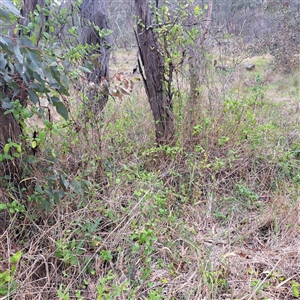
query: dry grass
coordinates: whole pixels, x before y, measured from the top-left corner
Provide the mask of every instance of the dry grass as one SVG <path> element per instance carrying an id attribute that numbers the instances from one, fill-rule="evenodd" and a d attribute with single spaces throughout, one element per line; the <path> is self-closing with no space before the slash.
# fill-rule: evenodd
<path id="1" fill-rule="evenodd" d="M 102 122 L 91 127 L 83 123 L 78 132 L 71 128 L 62 127 L 47 140 L 48 144 L 40 155 L 43 162 L 33 175 L 35 183 L 47 182 L 49 174 L 40 170 L 47 164 L 46 155 L 47 146 L 56 150 L 58 159 L 51 164 L 56 174 L 65 174 L 67 179 L 76 178 L 85 182 L 82 194 L 71 193 L 72 198 L 66 194 L 48 213 L 41 210 L 36 197 L 28 201 L 32 187 L 23 193 L 22 203 L 27 212 L 9 213 L 7 209 L 0 212 L 0 274 L 13 268 L 10 259 L 19 250 L 22 254 L 13 275 L 16 286 L 5 299 L 217 299 L 294 299 L 300 282 L 300 218 L 299 173 L 299 136 L 295 110 L 288 111 L 289 120 L 280 100 L 273 101 L 271 95 L 283 96 L 271 87 L 278 80 L 275 76 L 258 86 L 271 88 L 267 92 L 259 90 L 255 99 L 251 100 L 257 84 L 252 73 L 236 69 L 232 74 L 232 91 L 226 86 L 225 93 L 233 98 L 224 105 L 224 99 L 215 99 L 219 102 L 211 111 L 209 107 L 209 91 L 203 92 L 206 109 L 201 111 L 201 130 L 190 137 L 184 135 L 184 126 L 179 131 L 181 135 L 176 146 L 163 148 L 153 147 L 153 120 L 141 85 L 137 80 L 133 94 L 122 102 L 111 100 L 106 107 Z M 116 57 L 116 63 L 126 62 L 115 71 L 130 72 L 132 55 L 123 54 Z M 9 203 L 13 195 L 8 191 L 1 190 L 1 203 Z M 270 75 L 263 64 L 258 71 L 264 76 Z M 220 84 L 211 88 L 221 94 Z M 13 281 L 8 279 L 8 287 Z"/>
<path id="2" fill-rule="evenodd" d="M 176 222 L 167 218 L 161 219 L 149 208 L 155 205 L 150 198 L 147 202 L 142 198 L 125 213 L 120 209 L 129 201 L 130 191 L 125 189 L 121 192 L 114 191 L 116 199 L 101 199 L 97 205 L 93 200 L 80 209 L 72 211 L 69 204 L 66 208 L 58 207 L 38 225 L 28 220 L 12 220 L 9 227 L 1 234 L 2 270 L 8 267 L 8 258 L 20 249 L 23 253 L 21 261 L 18 265 L 15 279 L 19 287 L 12 295 L 13 299 L 58 299 L 57 290 L 60 285 L 70 290 L 70 298 L 75 299 L 74 290 L 81 290 L 82 299 L 96 299 L 96 288 L 100 279 L 105 277 L 110 270 L 115 276 L 105 287 L 106 293 L 111 293 L 110 299 L 129 299 L 129 295 L 135 290 L 134 299 L 146 299 L 150 291 L 162 288 L 161 294 L 164 299 L 236 299 L 292 299 L 291 288 L 291 281 L 300 282 L 299 239 L 300 214 L 299 199 L 288 204 L 286 196 L 282 198 L 269 195 L 269 199 L 263 198 L 260 210 L 246 213 L 243 220 L 233 214 L 224 226 L 208 211 L 206 203 L 184 204 Z M 69 265 L 56 257 L 57 241 L 63 240 L 68 244 L 74 239 L 82 240 L 82 233 L 76 234 L 76 228 L 88 220 L 94 221 L 101 220 L 94 234 L 99 238 L 99 243 L 91 244 L 93 237 L 88 237 L 83 247 L 85 252 L 78 256 L 82 264 Z M 153 243 L 150 264 L 145 264 L 143 250 L 143 246 L 133 254 L 132 234 L 137 230 L 132 227 L 133 219 L 141 232 L 148 227 L 155 229 L 156 239 Z M 114 222 L 97 210 L 106 206 L 113 210 L 115 215 Z M 99 256 L 102 249 L 111 251 L 113 258 L 110 262 L 103 261 Z M 145 281 L 140 279 L 145 268 L 149 268 L 150 275 Z M 27 231 L 19 233 L 19 238 L 10 236 L 20 227 Z M 123 286 L 124 290 L 118 295 L 113 293 L 114 288 Z M 152 212 L 155 218 L 155 224 L 149 224 L 149 216 Z M 94 271 L 91 275 L 86 268 L 89 264 Z M 29 236 L 26 242 L 22 241 L 26 232 Z M 170 209 L 174 209 L 174 204 L 170 202 Z"/>
<path id="3" fill-rule="evenodd" d="M 111 60 L 112 62 L 111 67 L 111 71 L 113 75 L 115 72 L 122 72 L 128 75 L 132 74 L 133 73 L 133 69 L 137 66 L 137 58 L 138 50 L 137 48 L 135 49 L 130 50 L 132 51 L 127 51 L 115 50 L 112 54 Z"/>

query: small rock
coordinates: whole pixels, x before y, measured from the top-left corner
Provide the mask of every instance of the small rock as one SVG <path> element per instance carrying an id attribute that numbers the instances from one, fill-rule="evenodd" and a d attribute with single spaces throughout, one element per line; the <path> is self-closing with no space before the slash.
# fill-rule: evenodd
<path id="1" fill-rule="evenodd" d="M 244 66 L 247 71 L 251 71 L 255 69 L 255 64 L 251 63 L 245 63 Z"/>

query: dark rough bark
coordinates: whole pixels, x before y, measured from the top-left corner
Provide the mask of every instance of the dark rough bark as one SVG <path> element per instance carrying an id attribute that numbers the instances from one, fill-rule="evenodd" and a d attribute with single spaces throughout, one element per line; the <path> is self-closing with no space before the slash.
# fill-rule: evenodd
<path id="1" fill-rule="evenodd" d="M 0 108 L 0 154 L 4 154 L 3 147 L 8 141 L 9 138 L 13 142 L 19 143 L 19 137 L 22 132 L 21 127 L 14 117 L 12 113 L 6 114 L 4 109 Z M 22 172 L 22 168 L 20 160 L 15 158 L 14 160 L 4 160 L 0 162 L 0 182 L 0 188 L 5 182 L 6 185 L 7 181 L 10 181 L 16 183 L 20 181 L 20 179 Z M 4 182 L 1 177 L 6 176 L 10 179 Z"/>
<path id="2" fill-rule="evenodd" d="M 150 9 L 148 0 L 135 0 L 135 4 L 136 14 L 138 19 L 137 24 L 137 39 L 139 46 L 139 52 L 141 61 L 139 66 L 144 69 L 140 74 L 144 74 L 143 79 L 146 92 L 155 121 L 156 141 L 159 144 L 164 144 L 172 142 L 174 138 L 174 120 L 172 112 L 172 101 L 165 91 L 164 84 L 164 76 L 165 74 L 164 61 L 157 38 L 156 34 L 151 26 L 152 22 L 151 9 Z"/>
<path id="3" fill-rule="evenodd" d="M 13 142 L 17 143 L 20 142 L 20 136 L 22 133 L 22 128 L 11 112 L 7 114 L 6 109 L 2 109 L 2 101 L 0 101 L 0 154 L 3 154 L 3 147 L 7 144 L 9 139 Z M 19 158 L 15 158 L 12 160 L 4 160 L 0 162 L 0 177 L 6 176 L 9 178 L 5 182 L 0 179 L 0 186 L 9 182 L 19 183 L 23 171 L 21 161 Z M 0 92 L 5 94 L 7 98 L 11 99 L 18 100 L 22 106 L 26 106 L 26 102 L 28 97 L 28 91 L 27 84 L 23 80 L 18 74 L 14 74 L 13 78 L 16 83 L 20 88 L 20 91 L 13 97 L 15 91 L 11 89 L 6 86 L 0 86 Z"/>
<path id="4" fill-rule="evenodd" d="M 1 108 L 2 104 L 0 100 L 0 154 L 4 154 L 3 148 L 8 142 L 10 140 L 16 143 L 20 143 L 20 136 L 22 133 L 22 128 L 18 121 L 14 117 L 13 113 L 6 113 L 6 109 Z M 0 177 L 6 176 L 6 180 L 4 181 L 0 179 L 0 186 L 8 182 L 19 183 L 23 170 L 20 159 L 15 158 L 11 160 L 4 160 L 0 162 Z M 24 107 L 26 104 L 28 96 L 28 89 L 27 85 L 19 75 L 15 73 L 12 78 L 20 88 L 20 91 L 14 96 L 15 91 L 9 88 L 5 85 L 0 87 L 0 92 L 6 95 L 7 98 L 15 100 L 19 100 L 20 104 Z M 45 7 L 45 0 L 23 0 L 22 3 L 21 14 L 23 18 L 20 19 L 20 23 L 26 27 L 30 21 L 30 13 L 34 11 L 38 4 L 41 8 Z M 40 31 L 37 37 L 37 41 L 38 41 L 43 29 L 45 18 L 42 12 L 40 14 Z M 22 31 L 18 33 L 21 35 Z"/>
<path id="5" fill-rule="evenodd" d="M 99 54 L 98 63 L 94 67 L 92 73 L 88 75 L 88 81 L 99 84 L 105 80 L 109 84 L 109 63 L 111 51 L 111 47 L 112 39 L 110 35 L 105 34 L 104 36 L 100 36 L 99 33 L 95 27 L 96 26 L 106 34 L 109 29 L 109 27 L 106 9 L 104 0 L 84 0 L 81 6 L 82 26 L 82 31 L 81 42 L 84 44 L 97 45 L 97 49 L 93 52 Z M 100 113 L 104 108 L 107 102 L 109 93 L 107 89 L 103 89 L 99 91 L 95 89 L 91 89 L 89 92 L 89 100 L 94 113 Z"/>
<path id="6" fill-rule="evenodd" d="M 24 26 L 28 26 L 28 25 L 30 21 L 30 13 L 32 13 L 37 7 L 37 5 L 39 5 L 41 9 L 45 7 L 45 0 L 23 0 L 22 3 L 22 7 L 20 13 L 21 11 L 22 18 L 20 19 L 20 23 Z M 40 19 L 40 31 L 37 36 L 37 41 L 39 41 L 41 35 L 43 30 L 44 30 L 44 25 L 45 21 L 47 21 L 48 16 L 45 17 L 42 11 L 41 10 L 39 15 Z M 21 34 L 22 32 L 18 33 Z"/>

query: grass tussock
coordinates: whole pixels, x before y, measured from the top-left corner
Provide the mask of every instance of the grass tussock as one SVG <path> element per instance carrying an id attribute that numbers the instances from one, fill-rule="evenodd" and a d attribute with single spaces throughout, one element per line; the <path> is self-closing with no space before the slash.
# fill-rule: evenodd
<path id="1" fill-rule="evenodd" d="M 154 143 L 154 128 L 151 113 L 140 82 L 136 80 L 135 88 L 131 96 L 121 102 L 110 99 L 102 116 L 88 123 L 76 118 L 76 123 L 55 123 L 48 130 L 37 156 L 23 161 L 28 176 L 16 193 L 11 187 L 1 188 L 0 233 L 0 295 L 5 299 L 270 299 L 298 299 L 300 289 L 300 199 L 299 194 L 300 174 L 299 163 L 300 143 L 296 92 L 300 90 L 295 75 L 284 79 L 288 87 L 283 90 L 280 76 L 270 76 L 266 57 L 259 57 L 256 71 L 250 73 L 239 68 L 230 71 L 230 75 L 211 69 L 211 85 L 202 87 L 200 95 L 191 113 L 188 93 L 183 90 L 174 101 L 177 131 L 174 145 L 157 147 Z M 289 97 L 288 106 L 284 97 Z"/>

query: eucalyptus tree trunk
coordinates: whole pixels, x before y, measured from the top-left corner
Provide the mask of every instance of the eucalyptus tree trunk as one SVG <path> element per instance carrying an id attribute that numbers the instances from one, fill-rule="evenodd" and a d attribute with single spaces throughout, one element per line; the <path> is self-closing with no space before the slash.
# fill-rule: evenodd
<path id="1" fill-rule="evenodd" d="M 19 136 L 21 135 L 22 131 L 20 124 L 17 122 L 12 113 L 7 114 L 6 110 L 0 107 L 0 154 L 3 155 L 4 153 L 4 147 L 6 143 L 10 140 L 12 142 L 19 143 L 20 139 Z M 0 189 L 5 186 L 9 182 L 17 183 L 20 182 L 20 178 L 23 170 L 22 165 L 20 159 L 15 158 L 10 160 L 4 159 L 0 162 Z"/>
<path id="2" fill-rule="evenodd" d="M 88 80 L 98 86 L 104 83 L 104 88 L 100 89 L 95 89 L 94 87 L 90 87 L 88 94 L 90 107 L 93 113 L 96 114 L 100 113 L 104 108 L 108 100 L 109 93 L 107 88 L 109 83 L 109 63 L 111 51 L 112 38 L 109 31 L 108 17 L 104 0 L 83 0 L 81 5 L 82 29 L 81 40 L 82 44 L 88 44 L 94 46 L 93 54 L 98 54 L 97 62 L 96 62 L 92 71 L 88 76 Z"/>
<path id="3" fill-rule="evenodd" d="M 44 26 L 49 16 L 45 16 L 42 9 L 46 6 L 45 0 L 22 0 L 21 3 L 22 3 L 22 7 L 21 8 L 20 13 L 22 17 L 20 20 L 20 24 L 26 27 L 27 27 L 30 22 L 30 14 L 34 12 L 37 8 L 37 4 L 40 8 L 39 15 L 39 25 L 40 29 L 36 37 L 37 43 L 37 45 L 41 37 L 43 30 L 49 31 L 47 30 L 49 29 L 45 29 Z M 19 34 L 20 35 L 22 34 L 22 30 Z M 27 35 L 31 35 L 30 33 Z"/>
<path id="4" fill-rule="evenodd" d="M 11 155 L 10 151 L 5 154 L 5 146 L 9 141 L 18 144 L 20 141 L 20 137 L 22 133 L 22 127 L 12 112 L 8 112 L 3 106 L 0 100 L 0 155 Z M 9 183 L 19 184 L 23 170 L 23 165 L 21 159 L 16 157 L 8 159 L 1 159 L 0 164 L 0 188 L 7 185 Z M 22 5 L 20 11 L 22 17 L 19 21 L 22 26 L 27 27 L 30 22 L 30 16 L 37 8 L 37 4 L 40 8 L 39 15 L 39 30 L 36 34 L 36 42 L 38 45 L 43 29 L 44 31 L 45 17 L 42 10 L 45 6 L 45 0 L 21 0 Z M 15 90 L 10 89 L 5 85 L 0 87 L 1 96 L 10 99 L 18 100 L 22 107 L 26 106 L 28 95 L 28 91 L 22 78 L 15 72 L 13 78 L 21 90 L 17 94 Z M 20 36 L 25 34 L 24 33 L 31 36 L 32 32 L 28 33 L 28 29 L 18 31 Z"/>
<path id="5" fill-rule="evenodd" d="M 45 0 L 24 0 L 20 2 L 22 3 L 21 11 L 21 14 L 23 18 L 21 20 L 21 24 L 25 26 L 26 26 L 29 24 L 30 20 L 30 13 L 32 13 L 37 7 L 38 4 L 41 8 L 45 7 Z M 41 19 L 41 24 L 43 24 L 44 20 L 44 19 L 43 15 Z"/>
<path id="6" fill-rule="evenodd" d="M 159 144 L 166 144 L 172 142 L 174 139 L 174 120 L 172 110 L 172 103 L 171 94 L 167 94 L 164 84 L 165 84 L 164 80 L 165 76 L 164 59 L 157 39 L 157 35 L 153 29 L 152 24 L 152 12 L 149 4 L 149 0 L 135 0 L 135 7 L 137 18 L 137 31 L 136 36 L 139 48 L 140 62 L 139 60 L 140 73 L 143 74 L 143 82 L 153 115 L 155 123 L 156 142 Z M 154 6 L 154 0 L 150 3 Z M 156 0 L 156 4 L 158 4 L 158 0 Z"/>

